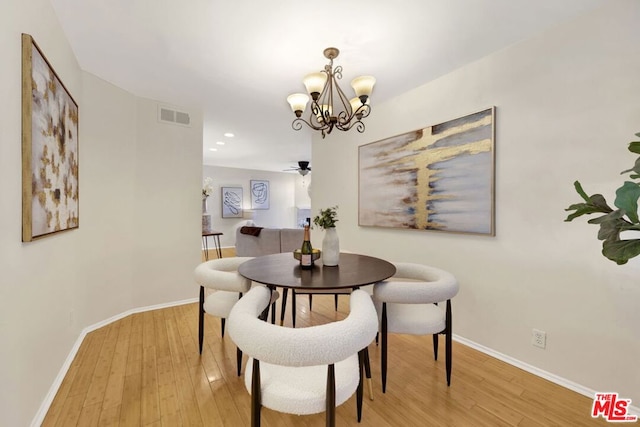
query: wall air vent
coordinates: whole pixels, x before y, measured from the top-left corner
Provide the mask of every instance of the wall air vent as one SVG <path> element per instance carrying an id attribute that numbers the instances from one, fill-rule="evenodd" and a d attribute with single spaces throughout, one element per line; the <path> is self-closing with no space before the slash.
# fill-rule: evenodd
<path id="1" fill-rule="evenodd" d="M 158 105 L 158 119 L 160 122 L 177 125 L 190 127 L 191 125 L 190 116 L 188 112 L 180 111 L 172 107 Z"/>

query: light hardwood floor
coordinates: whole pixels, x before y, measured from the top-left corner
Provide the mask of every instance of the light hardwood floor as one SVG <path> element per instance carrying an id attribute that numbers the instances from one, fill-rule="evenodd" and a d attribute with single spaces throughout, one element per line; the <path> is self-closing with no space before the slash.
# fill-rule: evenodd
<path id="1" fill-rule="evenodd" d="M 43 426 L 183 426 L 248 426 L 250 422 L 250 396 L 244 387 L 243 378 L 235 375 L 235 346 L 228 336 L 220 338 L 220 320 L 206 315 L 204 350 L 200 357 L 197 342 L 197 303 L 134 314 L 88 334 L 80 348 L 45 418 Z M 440 360 L 433 361 L 431 337 L 389 335 L 389 367 L 387 391 L 384 395 L 380 388 L 380 349 L 373 342 L 369 347 L 374 388 L 374 401 L 369 400 L 366 389 L 361 425 L 356 422 L 355 395 L 337 409 L 337 424 L 344 426 L 577 426 L 606 425 L 604 420 L 590 418 L 591 399 L 561 387 L 460 344 L 454 342 L 452 383 L 446 387 L 444 367 L 444 339 L 440 340 Z M 298 296 L 297 327 L 320 324 L 344 318 L 348 310 L 348 296 L 341 296 L 338 311 L 334 311 L 332 296 L 314 296 L 313 311 L 309 310 L 306 296 Z M 283 414 L 262 408 L 263 426 L 324 426 L 324 414 L 301 416 Z M 194 298 L 199 290 L 194 283 Z M 285 324 L 290 325 L 290 313 Z"/>

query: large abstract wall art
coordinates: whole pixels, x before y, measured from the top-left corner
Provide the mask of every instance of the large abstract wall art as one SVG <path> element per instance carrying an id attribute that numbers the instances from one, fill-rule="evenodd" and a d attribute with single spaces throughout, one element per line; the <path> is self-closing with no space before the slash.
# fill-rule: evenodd
<path id="1" fill-rule="evenodd" d="M 26 242 L 61 231 L 78 228 L 79 224 L 79 209 L 78 106 L 32 38 L 26 34 L 22 34 L 22 206 L 23 210 L 22 241 Z"/>
<path id="2" fill-rule="evenodd" d="M 456 119 L 368 144 L 359 147 L 359 225 L 366 226 L 401 228 L 491 235 L 495 235 L 494 164 L 495 155 L 494 146 L 495 106 L 488 109 Z"/>

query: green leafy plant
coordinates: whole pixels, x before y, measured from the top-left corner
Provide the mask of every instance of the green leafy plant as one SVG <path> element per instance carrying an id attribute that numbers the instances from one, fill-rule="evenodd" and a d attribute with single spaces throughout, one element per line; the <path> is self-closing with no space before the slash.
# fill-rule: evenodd
<path id="1" fill-rule="evenodd" d="M 627 231 L 640 231 L 640 220 L 638 214 L 638 201 L 640 197 L 640 183 L 636 180 L 640 179 L 640 157 L 637 158 L 633 167 L 620 173 L 623 174 L 630 173 L 630 179 L 637 181 L 625 181 L 623 185 L 617 189 L 614 205 L 617 209 L 610 207 L 605 199 L 601 194 L 587 195 L 578 180 L 574 182 L 575 189 L 585 202 L 570 205 L 565 211 L 574 211 L 564 220 L 568 222 L 583 215 L 604 214 L 595 218 L 588 220 L 588 224 L 599 224 L 598 239 L 603 241 L 602 252 L 604 256 L 620 265 L 628 262 L 628 260 L 640 254 L 640 238 L 630 239 L 621 239 L 621 233 Z M 640 154 L 640 141 L 634 141 L 629 144 L 628 150 L 633 153 Z M 640 132 L 635 134 L 640 138 Z"/>
<path id="2" fill-rule="evenodd" d="M 313 220 L 314 224 L 322 229 L 325 229 L 335 227 L 335 225 L 338 221 L 337 216 L 337 212 L 338 206 L 334 206 L 326 209 L 320 209 L 320 214 L 316 216 Z"/>

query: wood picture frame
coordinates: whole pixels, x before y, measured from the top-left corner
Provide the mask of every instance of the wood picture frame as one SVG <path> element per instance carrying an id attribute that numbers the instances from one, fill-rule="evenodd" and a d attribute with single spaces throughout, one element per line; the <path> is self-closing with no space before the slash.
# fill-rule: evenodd
<path id="1" fill-rule="evenodd" d="M 487 235 L 495 236 L 495 106 L 487 109 L 442 123 L 363 145 L 359 147 L 359 199 L 358 222 L 360 226 L 388 227 Z"/>
<path id="2" fill-rule="evenodd" d="M 79 147 L 78 134 L 79 126 L 78 105 L 31 36 L 27 34 L 22 34 L 22 209 L 23 213 L 22 230 L 22 241 L 27 242 L 59 232 L 79 228 Z"/>
<path id="3" fill-rule="evenodd" d="M 250 180 L 251 210 L 268 210 L 270 207 L 270 189 L 268 180 Z"/>
<path id="4" fill-rule="evenodd" d="M 243 187 L 223 187 L 222 186 L 221 190 L 222 218 L 243 218 Z"/>

